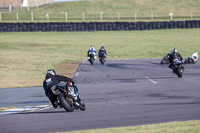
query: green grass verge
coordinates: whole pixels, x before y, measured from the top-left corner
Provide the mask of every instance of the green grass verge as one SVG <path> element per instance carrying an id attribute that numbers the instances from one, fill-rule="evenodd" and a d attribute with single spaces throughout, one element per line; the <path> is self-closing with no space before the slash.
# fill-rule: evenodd
<path id="1" fill-rule="evenodd" d="M 198 0 L 189 0 L 191 1 L 185 0 L 182 1 L 178 0 L 141 0 L 114 0 L 96 0 L 92 1 L 84 1 L 61 3 L 56 3 L 49 6 L 50 5 L 45 5 L 38 9 L 35 8 L 33 11 L 48 12 L 46 11 L 58 12 L 62 12 L 66 11 L 72 13 L 83 12 L 87 13 L 102 12 L 126 12 L 145 11 L 153 11 L 163 13 L 161 12 L 172 11 L 179 12 L 182 14 L 186 11 L 190 10 L 191 11 L 199 11 L 200 7 L 199 8 L 200 1 Z"/>
<path id="2" fill-rule="evenodd" d="M 7 107 L 5 108 L 0 108 L 0 111 L 5 111 L 6 110 L 16 108 L 14 107 Z"/>
<path id="3" fill-rule="evenodd" d="M 47 69 L 53 68 L 60 74 L 72 77 L 77 68 L 79 63 L 83 60 L 87 60 L 86 54 L 91 44 L 98 50 L 103 44 L 108 51 L 108 59 L 118 59 L 141 58 L 161 58 L 174 48 L 178 48 L 178 50 L 185 58 L 195 51 L 200 51 L 199 43 L 200 45 L 200 29 L 174 29 L 172 30 L 162 30 L 140 31 L 131 31 L 89 32 L 23 32 L 1 33 L 0 38 L 0 70 L 0 84 L 1 88 L 32 86 L 41 86 L 45 76 Z"/>
<path id="4" fill-rule="evenodd" d="M 73 131 L 69 133 L 199 133 L 200 131 L 200 122 L 199 120 L 195 120 L 193 121 L 177 122 L 173 122 L 158 124 L 144 125 L 140 126 L 126 127 L 108 128 L 104 129 L 86 130 L 80 131 Z M 58 132 L 61 133 L 68 133 L 66 132 Z"/>
<path id="5" fill-rule="evenodd" d="M 47 12 L 63 12 L 76 13 L 80 13 L 84 12 L 86 13 L 107 12 L 126 12 L 145 11 L 153 11 L 159 13 L 157 14 L 162 14 L 162 12 L 167 12 L 168 14 L 170 10 L 171 11 L 178 13 L 177 15 L 186 15 L 187 10 L 188 11 L 199 11 L 200 9 L 199 4 L 200 6 L 200 1 L 198 0 L 181 0 L 183 1 L 177 0 L 128 0 L 95 0 L 91 1 L 86 1 L 66 2 L 54 3 L 50 5 L 49 4 L 40 6 L 39 5 L 39 8 L 36 7 L 32 8 L 31 7 L 29 12 L 41 13 L 42 12 L 46 13 Z M 17 10 L 18 13 L 21 10 Z M 27 12 L 27 10 L 26 10 L 22 12 Z"/>
<path id="6" fill-rule="evenodd" d="M 117 21 L 127 21 L 127 19 L 127 18 L 122 20 L 118 20 L 118 12 L 120 12 L 120 17 L 132 17 L 128 21 L 135 21 L 134 18 L 136 11 L 137 13 L 137 17 L 148 17 L 148 19 L 144 18 L 138 18 L 137 21 L 151 21 L 152 11 L 155 17 L 160 17 L 153 21 L 161 21 L 163 16 L 167 17 L 165 20 L 169 21 L 169 12 L 173 11 L 174 17 L 178 17 L 182 16 L 182 18 L 177 18 L 174 20 L 191 20 L 191 10 L 192 12 L 192 19 L 194 20 L 200 18 L 199 12 L 200 8 L 200 0 L 181 0 L 183 1 L 177 0 L 137 0 L 95 0 L 93 1 L 86 1 L 66 2 L 54 3 L 50 5 L 43 5 L 38 8 L 36 7 L 30 8 L 29 12 L 25 9 L 21 10 L 15 10 L 10 13 L 7 9 L 7 13 L 2 13 L 2 21 L 16 22 L 16 13 L 19 13 L 19 20 L 17 20 L 21 22 L 26 21 L 31 21 L 31 12 L 35 13 L 34 14 L 34 22 L 47 22 L 46 13 L 50 13 L 50 21 L 65 21 L 65 16 L 64 12 L 68 12 L 68 21 L 82 21 L 83 11 L 85 14 L 86 19 L 83 21 L 100 21 L 100 12 L 103 12 L 103 21 Z M 1 9 L 0 12 L 4 12 Z M 108 18 L 110 19 L 105 19 Z"/>

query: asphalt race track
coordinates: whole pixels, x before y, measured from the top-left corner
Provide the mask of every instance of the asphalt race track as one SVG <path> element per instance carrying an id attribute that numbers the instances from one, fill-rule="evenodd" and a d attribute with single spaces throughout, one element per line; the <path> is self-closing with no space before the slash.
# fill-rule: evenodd
<path id="1" fill-rule="evenodd" d="M 135 59 L 133 60 L 109 60 L 102 66 L 98 60 L 95 61 L 94 65 L 90 65 L 89 62 L 85 61 L 80 65 L 79 71 L 76 80 L 81 95 L 87 107 L 86 111 L 75 111 L 71 113 L 65 112 L 62 108 L 55 109 L 51 107 L 44 110 L 16 114 L 0 115 L 0 133 L 27 133 L 44 132 L 66 131 L 90 129 L 113 127 L 130 126 L 177 121 L 196 120 L 200 120 L 200 61 L 195 64 L 185 65 L 185 70 L 182 78 L 178 78 L 168 67 L 167 65 L 159 65 L 161 59 Z M 40 93 L 44 93 L 42 89 Z"/>

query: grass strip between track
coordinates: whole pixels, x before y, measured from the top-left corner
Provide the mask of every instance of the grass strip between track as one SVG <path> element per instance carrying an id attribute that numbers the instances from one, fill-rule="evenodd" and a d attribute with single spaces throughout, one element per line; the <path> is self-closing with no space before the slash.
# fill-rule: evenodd
<path id="1" fill-rule="evenodd" d="M 61 133 L 199 133 L 200 131 L 200 120 L 190 120 L 192 121 L 187 121 L 181 122 L 183 121 L 171 122 L 159 124 L 142 125 L 140 126 L 125 127 L 107 128 L 103 129 L 85 130 L 80 131 L 64 132 L 58 132 Z"/>

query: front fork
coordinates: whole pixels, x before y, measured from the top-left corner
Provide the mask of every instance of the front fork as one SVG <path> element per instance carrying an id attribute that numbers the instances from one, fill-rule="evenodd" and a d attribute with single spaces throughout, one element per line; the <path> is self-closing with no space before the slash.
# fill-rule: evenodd
<path id="1" fill-rule="evenodd" d="M 78 99 L 81 99 L 79 91 L 75 83 L 74 84 L 74 89 L 77 95 L 78 95 Z"/>
<path id="2" fill-rule="evenodd" d="M 182 64 L 181 71 L 182 72 L 185 70 L 183 65 Z"/>

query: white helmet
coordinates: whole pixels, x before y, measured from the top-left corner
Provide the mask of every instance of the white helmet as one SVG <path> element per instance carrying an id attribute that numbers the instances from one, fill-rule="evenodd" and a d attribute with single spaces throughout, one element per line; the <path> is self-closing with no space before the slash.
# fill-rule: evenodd
<path id="1" fill-rule="evenodd" d="M 55 70 L 51 69 L 50 69 L 47 71 L 47 75 L 49 73 L 53 75 L 57 75 L 56 74 Z"/>
<path id="2" fill-rule="evenodd" d="M 177 49 L 174 49 L 171 51 L 176 53 L 177 51 Z"/>

